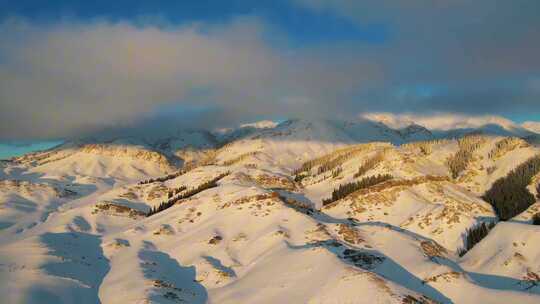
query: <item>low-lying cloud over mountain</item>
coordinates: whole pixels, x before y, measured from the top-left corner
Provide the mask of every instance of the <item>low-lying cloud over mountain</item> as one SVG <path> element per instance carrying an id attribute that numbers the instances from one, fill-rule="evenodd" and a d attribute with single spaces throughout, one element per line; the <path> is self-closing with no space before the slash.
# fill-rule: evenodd
<path id="1" fill-rule="evenodd" d="M 327 101 L 345 98 L 344 93 L 362 85 L 362 78 L 373 78 L 375 73 L 369 64 L 344 58 L 330 61 L 322 55 L 310 52 L 297 54 L 270 46 L 263 38 L 264 26 L 255 19 L 241 18 L 221 26 L 199 25 L 161 28 L 153 25 L 138 27 L 128 23 L 99 22 L 90 24 L 66 23 L 43 27 L 19 20 L 12 20 L 1 25 L 0 35 L 6 43 L 1 46 L 3 59 L 0 86 L 3 109 L 1 116 L 2 136 L 61 136 L 140 118 L 157 107 L 176 103 L 185 107 L 202 106 L 221 108 L 219 116 L 243 116 L 278 113 L 289 110 L 298 113 L 310 104 L 322 109 Z M 362 70 L 367 76 L 355 77 Z"/>
<path id="2" fill-rule="evenodd" d="M 540 134 L 540 122 L 536 122 L 528 121 L 524 123 L 523 122 L 523 127 L 529 130 Z"/>
<path id="3" fill-rule="evenodd" d="M 323 37 L 316 43 L 308 43 L 291 34 L 291 26 L 263 13 L 255 7 L 223 19 L 182 22 L 152 18 L 141 22 L 141 15 L 130 18 L 63 18 L 44 21 L 21 16 L 1 17 L 0 26 L 0 138 L 68 137 L 118 126 L 126 127 L 146 119 L 156 119 L 166 106 L 182 109 L 203 109 L 177 118 L 188 125 L 220 126 L 263 117 L 354 116 L 361 112 L 379 111 L 396 113 L 411 112 L 426 114 L 436 112 L 462 113 L 466 115 L 493 114 L 514 118 L 535 120 L 539 114 L 540 81 L 538 77 L 540 44 L 536 38 L 540 25 L 538 0 L 505 1 L 455 1 L 446 5 L 420 0 L 397 4 L 389 1 L 343 1 L 303 0 L 283 3 L 294 19 L 310 13 L 321 18 L 329 15 L 338 20 L 348 20 L 351 27 L 379 29 L 372 40 L 344 35 L 330 40 Z"/>
<path id="4" fill-rule="evenodd" d="M 479 128 L 488 125 L 497 125 L 506 128 L 518 128 L 519 126 L 510 120 L 499 116 L 491 116 L 489 115 L 477 116 L 454 114 L 426 115 L 406 113 L 404 114 L 380 113 L 367 113 L 361 116 L 367 119 L 381 122 L 392 128 L 398 129 L 406 127 L 412 124 L 420 125 L 433 130 L 449 130 L 471 128 Z"/>

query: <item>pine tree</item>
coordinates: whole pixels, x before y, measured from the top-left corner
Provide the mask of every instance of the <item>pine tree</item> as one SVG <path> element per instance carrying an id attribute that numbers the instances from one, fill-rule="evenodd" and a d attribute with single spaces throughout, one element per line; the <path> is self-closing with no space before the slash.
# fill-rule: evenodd
<path id="1" fill-rule="evenodd" d="M 371 158 L 366 161 L 359 167 L 357 172 L 355 173 L 353 177 L 357 178 L 363 175 L 373 168 L 378 164 L 383 161 L 384 157 L 384 153 L 378 153 L 373 157 Z"/>
<path id="2" fill-rule="evenodd" d="M 331 198 L 323 199 L 323 205 L 327 205 L 338 200 L 343 198 L 352 193 L 361 189 L 367 188 L 383 182 L 392 179 L 392 175 L 386 174 L 385 175 L 381 175 L 366 177 L 359 181 L 340 185 L 338 188 L 333 190 Z"/>
<path id="3" fill-rule="evenodd" d="M 484 194 L 483 199 L 490 203 L 501 220 L 507 220 L 515 216 L 524 211 L 536 201 L 535 197 L 528 191 L 527 187 L 531 182 L 533 177 L 540 172 L 540 154 L 529 159 L 514 169 L 505 177 L 501 178 L 495 182 L 489 190 Z"/>
<path id="4" fill-rule="evenodd" d="M 230 172 L 225 172 L 208 181 L 201 184 L 197 187 L 193 189 L 188 190 L 184 192 L 179 195 L 175 195 L 187 189 L 187 187 L 183 186 L 179 187 L 174 190 L 174 195 L 167 200 L 160 203 L 157 208 L 153 208 L 147 213 L 147 217 L 153 215 L 167 209 L 171 207 L 176 203 L 181 200 L 186 199 L 199 193 L 203 191 L 217 186 L 217 182 L 226 176 L 230 174 Z"/>
<path id="5" fill-rule="evenodd" d="M 540 213 L 537 213 L 533 215 L 532 220 L 533 225 L 540 225 Z"/>
<path id="6" fill-rule="evenodd" d="M 482 224 L 466 230 L 465 235 L 465 247 L 459 250 L 458 255 L 462 256 L 470 250 L 478 243 L 487 236 L 490 230 L 495 226 L 494 222 L 488 223 L 490 224 L 482 223 Z"/>
<path id="7" fill-rule="evenodd" d="M 335 178 L 339 176 L 342 172 L 342 167 L 341 166 L 337 167 L 333 172 L 332 170 L 332 177 Z"/>
<path id="8" fill-rule="evenodd" d="M 467 167 L 468 163 L 472 160 L 474 152 L 481 147 L 485 140 L 482 136 L 474 135 L 468 135 L 458 139 L 458 143 L 459 149 L 457 153 L 447 159 L 447 165 L 454 179 L 458 177 Z"/>

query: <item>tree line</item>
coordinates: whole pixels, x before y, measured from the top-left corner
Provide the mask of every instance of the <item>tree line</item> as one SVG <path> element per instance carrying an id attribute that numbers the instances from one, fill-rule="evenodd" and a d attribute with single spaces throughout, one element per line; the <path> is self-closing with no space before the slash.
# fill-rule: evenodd
<path id="1" fill-rule="evenodd" d="M 345 184 L 341 184 L 338 188 L 333 190 L 331 197 L 322 201 L 323 205 L 324 206 L 343 198 L 354 192 L 355 192 L 361 189 L 367 188 L 386 181 L 392 179 L 392 176 L 388 174 L 380 175 L 366 177 L 362 179 L 362 180 Z"/>
<path id="2" fill-rule="evenodd" d="M 532 224 L 535 225 L 540 225 L 540 213 L 537 213 L 533 215 L 532 220 Z"/>
<path id="3" fill-rule="evenodd" d="M 343 170 L 341 166 L 338 167 L 334 170 L 332 172 L 332 176 L 333 178 L 337 178 L 340 174 L 341 176 L 341 174 Z"/>
<path id="4" fill-rule="evenodd" d="M 514 137 L 509 137 L 502 139 L 496 143 L 493 149 L 488 153 L 488 157 L 491 159 L 495 159 L 503 156 L 507 153 L 517 148 L 523 148 L 529 146 L 527 142 L 522 139 Z"/>
<path id="5" fill-rule="evenodd" d="M 495 226 L 495 222 L 491 222 L 487 224 L 485 222 L 480 225 L 467 229 L 464 237 L 465 247 L 458 251 L 459 256 L 463 256 L 478 243 L 487 236 L 490 230 Z"/>
<path id="6" fill-rule="evenodd" d="M 222 165 L 225 166 L 230 166 L 237 163 L 242 161 L 252 156 L 254 156 L 260 153 L 259 151 L 252 151 L 239 155 L 239 156 L 229 160 L 223 161 Z"/>
<path id="7" fill-rule="evenodd" d="M 485 143 L 485 139 L 481 136 L 477 135 L 468 135 L 458 139 L 458 143 L 459 149 L 457 153 L 447 159 L 446 163 L 454 179 L 458 177 L 467 167 L 468 163 L 473 159 L 473 154 L 476 150 L 480 148 L 483 143 Z"/>
<path id="8" fill-rule="evenodd" d="M 345 162 L 362 153 L 377 146 L 380 143 L 370 143 L 366 144 L 359 144 L 339 149 L 320 157 L 305 162 L 297 169 L 292 172 L 295 177 L 295 181 L 298 182 L 312 174 L 312 169 L 318 166 L 316 174 L 319 175 L 329 171 L 332 171 L 340 166 Z"/>
<path id="9" fill-rule="evenodd" d="M 540 225 L 540 213 L 537 213 L 533 215 L 532 220 L 533 225 Z M 540 200 L 540 182 L 539 182 L 536 187 L 537 195 L 537 199 Z"/>
<path id="10" fill-rule="evenodd" d="M 148 184 L 156 182 L 164 182 L 168 180 L 173 179 L 182 175 L 186 173 L 187 171 L 183 169 L 173 173 L 163 176 L 155 178 L 152 178 L 140 181 L 139 182 L 138 184 L 141 185 Z"/>
<path id="11" fill-rule="evenodd" d="M 167 198 L 170 199 L 177 194 L 187 189 L 187 187 L 183 185 L 177 188 L 171 189 L 168 192 Z"/>
<path id="12" fill-rule="evenodd" d="M 360 144 L 356 145 L 338 149 L 332 152 L 316 158 L 309 160 L 305 162 L 297 169 L 293 171 L 294 176 L 305 172 L 309 172 L 313 168 L 317 166 L 326 164 L 338 158 L 347 159 L 353 156 L 359 152 L 364 151 L 370 147 L 370 144 Z"/>
<path id="13" fill-rule="evenodd" d="M 430 155 L 433 151 L 433 146 L 447 143 L 450 140 L 446 139 L 433 139 L 435 140 L 422 141 L 407 143 L 403 145 L 402 146 L 407 149 L 414 149 L 418 148 L 423 155 L 426 156 Z"/>
<path id="14" fill-rule="evenodd" d="M 535 203 L 536 199 L 527 188 L 532 181 L 533 177 L 540 172 L 540 154 L 529 159 L 514 169 L 506 176 L 495 181 L 491 188 L 484 194 L 482 198 L 491 204 L 500 219 L 504 221 L 509 219 L 519 214 Z"/>
<path id="15" fill-rule="evenodd" d="M 378 164 L 384 160 L 384 153 L 380 152 L 378 152 L 372 157 L 367 160 L 359 167 L 357 171 L 354 175 L 355 176 L 352 177 L 357 178 L 363 175 L 373 168 Z"/>
<path id="16" fill-rule="evenodd" d="M 162 202 L 157 206 L 151 208 L 147 215 L 147 216 L 151 216 L 162 211 L 167 209 L 173 206 L 177 202 L 181 200 L 186 199 L 195 195 L 201 192 L 211 188 L 217 187 L 217 182 L 226 176 L 230 174 L 230 172 L 226 172 L 219 175 L 214 178 L 199 185 L 195 188 L 180 193 L 179 195 L 174 196 L 174 195 L 167 200 Z M 180 191 L 183 191 L 188 187 L 183 186 L 175 190 L 184 188 Z"/>
<path id="17" fill-rule="evenodd" d="M 183 168 L 176 172 L 163 176 L 155 178 L 152 178 L 144 180 L 138 182 L 139 185 L 142 185 L 157 182 L 164 182 L 168 180 L 173 179 L 180 176 L 185 174 L 190 171 L 194 169 L 198 166 L 197 164 L 193 162 L 189 162 L 184 165 Z M 201 165 L 206 165 L 206 163 L 205 163 Z"/>

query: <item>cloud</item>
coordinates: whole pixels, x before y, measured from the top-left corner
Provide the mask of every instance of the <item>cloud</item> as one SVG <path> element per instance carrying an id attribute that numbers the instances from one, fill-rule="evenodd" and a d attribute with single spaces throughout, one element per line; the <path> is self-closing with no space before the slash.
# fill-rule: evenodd
<path id="1" fill-rule="evenodd" d="M 416 78 L 438 76 L 435 81 L 461 78 L 470 79 L 492 77 L 498 73 L 505 73 L 513 76 L 527 74 L 532 71 L 537 72 L 540 65 L 537 54 L 540 50 L 540 41 L 535 38 L 540 28 L 540 20 L 537 13 L 540 9 L 540 2 L 533 0 L 506 1 L 502 0 L 462 0 L 442 1 L 420 0 L 403 1 L 381 0 L 353 1 L 343 0 L 297 0 L 301 5 L 316 10 L 327 10 L 332 11 L 359 24 L 384 24 L 387 28 L 391 39 L 384 51 L 395 58 L 387 61 L 402 66 L 407 63 L 408 67 Z"/>
<path id="2" fill-rule="evenodd" d="M 426 115 L 410 113 L 397 114 L 385 112 L 364 113 L 360 116 L 364 118 L 373 121 L 381 122 L 392 128 L 400 129 L 408 126 L 412 124 L 417 124 L 432 130 L 450 130 L 472 128 L 479 128 L 488 125 L 499 125 L 509 130 L 518 128 L 520 127 L 510 120 L 503 117 L 490 115 L 479 115 L 477 116 L 461 114 L 441 113 L 434 115 Z"/>
<path id="3" fill-rule="evenodd" d="M 307 105 L 290 101 L 301 99 L 313 105 L 358 87 L 361 80 L 350 75 L 362 70 L 362 63 L 344 63 L 341 59 L 332 62 L 321 60 L 319 54 L 296 54 L 270 46 L 264 38 L 265 26 L 255 18 L 239 18 L 227 24 L 210 26 L 202 24 L 180 27 L 135 26 L 129 23 L 96 22 L 91 24 L 63 23 L 43 27 L 19 20 L 12 20 L 0 25 L 0 37 L 3 42 L 0 48 L 0 98 L 2 105 L 0 116 L 0 137 L 31 137 L 70 136 L 139 119 L 159 106 L 175 104 L 188 108 L 193 106 L 219 108 L 221 121 L 234 120 L 243 115 L 271 114 L 290 109 L 298 112 Z"/>
<path id="4" fill-rule="evenodd" d="M 295 0 L 303 7 L 310 10 L 330 12 L 362 25 L 376 24 L 387 28 L 388 36 L 383 43 L 368 43 L 361 41 L 336 41 L 303 47 L 290 42 L 286 32 L 255 16 L 243 16 L 218 24 L 196 23 L 182 26 L 160 23 L 63 20 L 55 23 L 41 24 L 18 18 L 4 20 L 0 25 L 0 139 L 43 138 L 69 137 L 114 128 L 128 128 L 143 121 L 145 126 L 159 125 L 158 111 L 171 108 L 186 110 L 177 119 L 191 126 L 213 127 L 248 121 L 261 117 L 354 116 L 361 112 L 411 112 L 423 114 L 447 112 L 468 115 L 491 114 L 510 116 L 540 113 L 539 59 L 540 43 L 536 36 L 540 31 L 539 2 L 534 0 L 501 1 L 459 0 L 440 2 L 417 0 L 398 2 L 388 0 L 370 1 Z M 208 109 L 200 112 L 187 111 L 192 108 Z"/>
<path id="5" fill-rule="evenodd" d="M 360 56 L 368 57 L 384 71 L 386 81 L 375 91 L 370 92 L 363 97 L 372 99 L 372 105 L 378 105 L 377 110 L 436 111 L 461 112 L 479 114 L 486 112 L 495 114 L 514 115 L 532 110 L 540 114 L 540 92 L 538 88 L 540 41 L 537 37 L 540 27 L 540 2 L 533 0 L 506 1 L 502 0 L 462 0 L 442 1 L 420 0 L 403 1 L 381 0 L 353 1 L 341 0 L 296 0 L 299 4 L 312 10 L 332 12 L 361 25 L 378 24 L 386 26 L 389 38 L 386 44 L 366 49 Z M 440 89 L 429 97 L 420 93 L 396 96 L 396 92 L 405 87 L 412 88 L 419 85 L 432 87 Z"/>
<path id="6" fill-rule="evenodd" d="M 128 23 L 56 24 L 45 28 L 25 22 L 15 20 L 2 25 L 2 59 L 0 73 L 0 96 L 2 103 L 1 125 L 2 135 L 24 136 L 29 135 L 64 135 L 134 119 L 151 110 L 157 105 L 183 101 L 184 105 L 200 102 L 202 98 L 192 98 L 196 91 L 218 88 L 226 93 L 240 92 L 240 86 L 253 87 L 274 76 L 274 67 L 283 65 L 279 59 L 263 45 L 257 33 L 258 25 L 250 21 L 239 21 L 224 28 L 200 28 L 196 26 L 166 30 L 154 26 L 136 27 Z"/>
<path id="7" fill-rule="evenodd" d="M 522 125 L 524 128 L 533 132 L 540 134 L 540 122 L 528 121 L 527 121 L 522 124 Z"/>

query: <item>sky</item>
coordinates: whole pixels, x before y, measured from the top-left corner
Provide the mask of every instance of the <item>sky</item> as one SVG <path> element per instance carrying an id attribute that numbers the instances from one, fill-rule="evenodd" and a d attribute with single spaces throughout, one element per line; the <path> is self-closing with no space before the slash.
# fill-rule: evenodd
<path id="1" fill-rule="evenodd" d="M 0 160 L 5 160 L 9 159 L 13 157 L 21 156 L 30 152 L 46 150 L 62 144 L 62 141 L 58 140 L 43 140 L 39 141 L 23 141 L 11 142 L 13 141 L 5 142 L 0 142 Z"/>
<path id="2" fill-rule="evenodd" d="M 171 128 L 164 120 L 174 120 L 174 126 L 214 128 L 265 118 L 304 117 L 350 118 L 369 112 L 428 115 L 497 115 L 519 122 L 540 120 L 540 1 L 534 0 L 412 0 L 404 1 L 382 0 L 349 1 L 345 0 L 177 1 L 152 1 L 0 0 L 0 140 L 61 139 L 80 136 L 117 128 Z"/>

